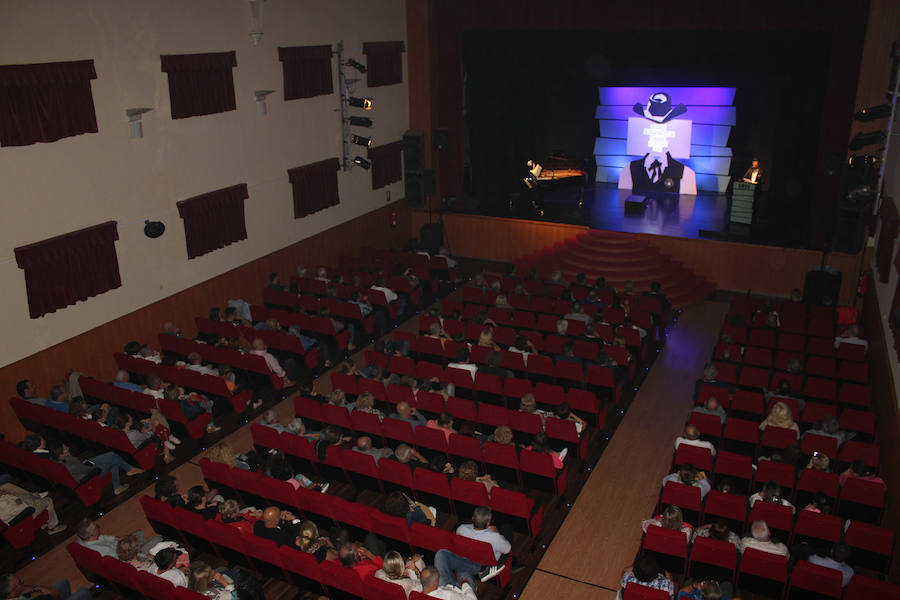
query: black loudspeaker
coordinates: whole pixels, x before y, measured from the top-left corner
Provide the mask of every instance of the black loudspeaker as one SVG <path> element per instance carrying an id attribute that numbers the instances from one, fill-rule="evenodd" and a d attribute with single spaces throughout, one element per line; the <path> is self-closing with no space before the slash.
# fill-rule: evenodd
<path id="1" fill-rule="evenodd" d="M 402 143 L 403 153 L 404 183 L 404 193 L 407 206 L 413 208 L 424 208 L 427 194 L 425 171 L 425 156 L 424 133 L 420 131 L 409 130 L 404 134 Z"/>
<path id="2" fill-rule="evenodd" d="M 866 226 L 866 222 L 871 210 L 868 203 L 858 204 L 842 201 L 839 205 L 834 234 L 832 238 L 832 250 L 853 254 L 858 253 L 862 248 Z"/>
<path id="3" fill-rule="evenodd" d="M 803 298 L 804 302 L 818 304 L 822 304 L 824 298 L 830 298 L 833 306 L 837 306 L 842 280 L 842 276 L 841 272 L 828 270 L 819 270 L 818 269 L 807 272 L 804 283 Z"/>
<path id="4" fill-rule="evenodd" d="M 431 254 L 436 254 L 439 248 L 443 246 L 443 230 L 441 224 L 423 224 L 420 230 L 420 248 Z"/>
<path id="5" fill-rule="evenodd" d="M 439 150 L 443 150 L 447 148 L 449 143 L 449 130 L 446 128 L 440 127 L 433 130 L 433 145 L 435 149 Z"/>

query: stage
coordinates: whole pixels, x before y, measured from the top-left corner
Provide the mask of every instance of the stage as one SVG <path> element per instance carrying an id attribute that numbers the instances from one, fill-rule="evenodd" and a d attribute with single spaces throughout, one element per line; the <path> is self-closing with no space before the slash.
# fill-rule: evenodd
<path id="1" fill-rule="evenodd" d="M 509 195 L 506 200 L 490 203 L 470 201 L 455 204 L 452 212 L 523 219 L 584 226 L 601 230 L 669 236 L 690 239 L 712 239 L 790 247 L 797 247 L 790 230 L 779 225 L 790 225 L 772 213 L 773 208 L 765 193 L 760 194 L 752 227 L 729 221 L 730 199 L 724 194 L 701 191 L 698 195 L 683 195 L 661 194 L 654 196 L 634 194 L 628 190 L 619 190 L 614 183 L 589 183 L 583 186 L 570 185 L 553 188 L 524 189 Z"/>

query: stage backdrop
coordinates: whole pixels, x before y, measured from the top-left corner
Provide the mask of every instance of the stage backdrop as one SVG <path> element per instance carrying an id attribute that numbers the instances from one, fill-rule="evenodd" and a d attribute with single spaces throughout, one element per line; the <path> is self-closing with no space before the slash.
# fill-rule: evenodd
<path id="1" fill-rule="evenodd" d="M 728 184 L 733 152 L 728 145 L 731 128 L 736 125 L 735 88 L 721 87 L 680 87 L 660 85 L 645 87 L 599 87 L 599 104 L 594 115 L 598 122 L 599 136 L 595 141 L 596 181 L 618 183 L 622 169 L 649 152 L 671 152 L 672 156 L 695 171 L 698 191 L 724 192 Z M 667 94 L 671 100 L 670 113 L 649 114 L 649 98 L 659 94 Z"/>

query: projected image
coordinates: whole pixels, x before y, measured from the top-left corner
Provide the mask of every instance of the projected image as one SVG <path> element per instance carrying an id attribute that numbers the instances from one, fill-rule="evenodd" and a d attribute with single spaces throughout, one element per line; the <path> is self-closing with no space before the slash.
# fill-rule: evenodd
<path id="1" fill-rule="evenodd" d="M 597 166 L 597 181 L 617 183 L 619 189 L 632 190 L 635 194 L 650 193 L 696 194 L 698 189 L 718 193 L 724 192 L 727 186 L 732 152 L 727 146 L 730 129 L 735 123 L 734 88 L 661 86 L 657 87 L 600 87 L 600 104 L 595 115 L 599 123 L 600 135 L 595 142 L 595 158 Z"/>

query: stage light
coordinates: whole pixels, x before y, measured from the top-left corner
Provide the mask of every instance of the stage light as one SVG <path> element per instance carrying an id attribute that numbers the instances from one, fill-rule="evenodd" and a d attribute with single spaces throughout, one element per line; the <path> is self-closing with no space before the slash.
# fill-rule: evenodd
<path id="1" fill-rule="evenodd" d="M 350 139 L 351 143 L 361 146 L 368 147 L 372 146 L 372 140 L 373 139 L 353 134 Z"/>
<path id="2" fill-rule="evenodd" d="M 371 127 L 373 123 L 370 118 L 354 116 L 349 116 L 348 121 L 351 126 L 366 127 Z"/>
<path id="3" fill-rule="evenodd" d="M 365 170 L 370 170 L 371 162 L 357 155 L 352 162 Z"/>
<path id="4" fill-rule="evenodd" d="M 364 65 L 353 59 L 348 59 L 344 64 L 351 67 L 355 69 L 361 73 L 366 73 L 367 67 Z"/>
<path id="5" fill-rule="evenodd" d="M 854 114 L 853 118 L 858 121 L 870 121 L 889 117 L 891 112 L 891 104 L 882 104 L 876 106 L 868 107 L 861 109 Z"/>
<path id="6" fill-rule="evenodd" d="M 362 108 L 365 110 L 371 110 L 373 106 L 373 102 L 372 98 L 366 97 L 362 98 L 352 97 L 348 97 L 347 99 L 349 106 L 358 108 Z"/>

